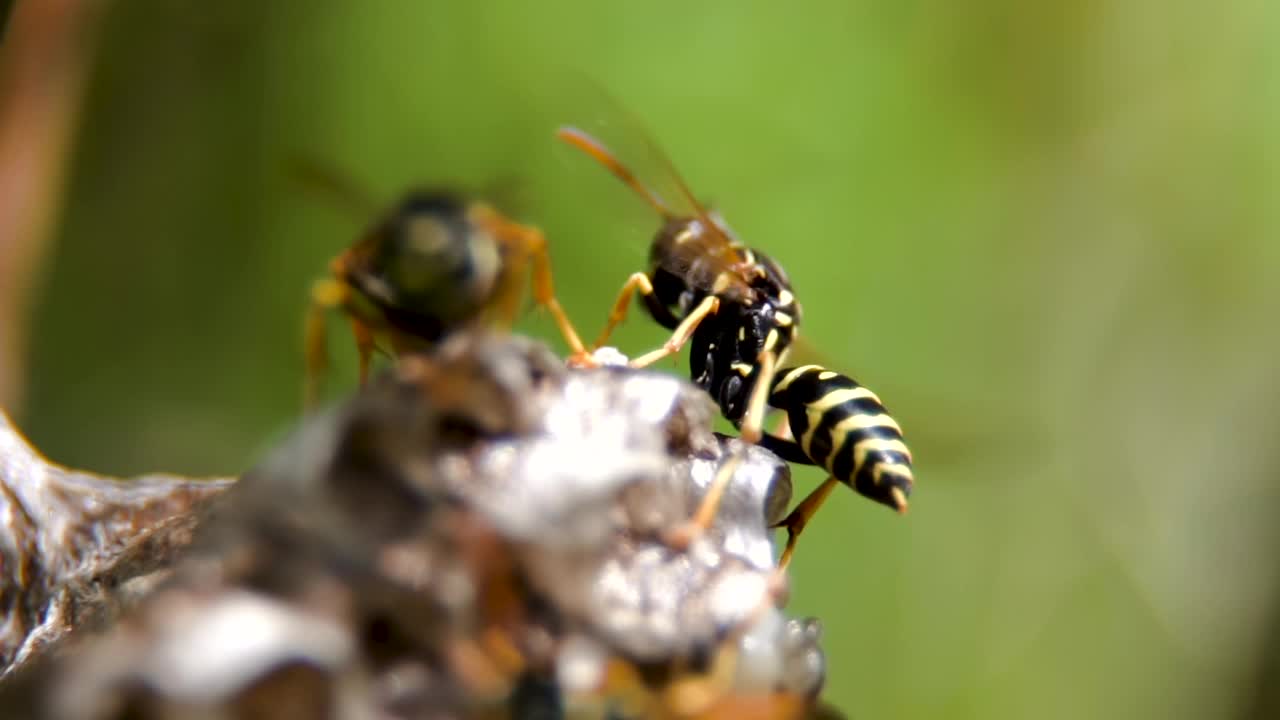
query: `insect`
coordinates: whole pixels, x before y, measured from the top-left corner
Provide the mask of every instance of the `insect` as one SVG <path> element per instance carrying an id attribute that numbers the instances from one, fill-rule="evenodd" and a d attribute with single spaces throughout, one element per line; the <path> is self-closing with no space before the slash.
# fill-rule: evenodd
<path id="1" fill-rule="evenodd" d="M 644 367 L 673 354 L 692 339 L 691 378 L 716 399 L 725 417 L 739 426 L 744 439 L 752 443 L 760 440 L 766 397 L 779 359 L 785 356 L 798 327 L 801 311 L 782 268 L 761 252 L 743 246 L 720 217 L 702 207 L 664 159 L 671 182 L 678 188 L 676 207 L 647 187 L 600 142 L 578 128 L 562 127 L 558 137 L 594 158 L 642 197 L 662 216 L 663 223 L 650 245 L 648 272 L 632 274 L 620 291 L 605 326 L 593 347 L 601 347 L 624 319 L 637 290 L 650 316 L 673 333 L 663 346 L 630 362 L 633 367 Z"/>
<path id="2" fill-rule="evenodd" d="M 831 475 L 778 524 L 788 530 L 788 541 L 779 561 L 783 568 L 789 563 L 799 535 L 838 482 L 846 484 L 860 494 L 904 513 L 914 482 L 911 453 L 904 441 L 901 429 L 874 393 L 851 378 L 816 365 L 780 369 L 769 395 L 769 404 L 786 412 L 792 439 L 766 434 L 760 444 L 790 462 L 819 465 Z"/>
<path id="3" fill-rule="evenodd" d="M 663 223 L 651 243 L 648 272 L 631 274 L 618 297 L 595 347 L 603 345 L 624 317 L 637 290 L 651 317 L 674 333 L 663 346 L 634 360 L 631 365 L 640 368 L 679 351 L 685 343 L 691 343 L 690 372 L 692 380 L 711 394 L 725 417 L 739 428 L 744 441 L 762 444 L 790 461 L 821 466 L 832 475 L 781 523 L 790 534 L 780 564 L 789 563 L 799 534 L 838 481 L 877 501 L 904 512 L 912 485 L 910 458 L 898 428 L 875 396 L 847 377 L 813 366 L 790 369 L 784 377 L 777 372 L 797 335 L 801 311 L 786 274 L 773 259 L 740 243 L 720 216 L 703 208 L 656 146 L 648 145 L 651 153 L 660 157 L 660 165 L 679 205 L 670 205 L 598 140 L 576 127 L 561 127 L 558 137 L 592 157 L 639 195 L 662 217 Z M 731 472 L 718 477 L 684 535 L 708 527 Z M 764 432 L 763 423 L 769 408 L 785 411 L 792 430 L 800 434 L 799 442 Z M 896 433 L 901 452 L 895 455 L 881 434 Z"/>
<path id="4" fill-rule="evenodd" d="M 526 272 L 531 268 L 533 300 L 549 311 L 574 355 L 585 352 L 575 329 L 556 298 L 546 240 L 538 229 L 510 220 L 489 205 L 450 191 L 409 191 L 352 246 L 330 262 L 330 276 L 314 283 L 306 325 L 307 405 L 312 406 L 317 398 L 319 381 L 327 367 L 326 336 L 327 311 L 338 308 L 349 316 L 359 356 L 359 380 L 364 385 L 378 335 L 386 338 L 395 353 L 426 349 L 463 327 L 487 321 L 510 327 L 520 310 Z"/>

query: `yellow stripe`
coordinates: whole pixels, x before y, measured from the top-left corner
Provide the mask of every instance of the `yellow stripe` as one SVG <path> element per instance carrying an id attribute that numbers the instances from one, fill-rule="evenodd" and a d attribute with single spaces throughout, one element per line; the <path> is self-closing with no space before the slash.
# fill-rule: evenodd
<path id="1" fill-rule="evenodd" d="M 805 374 L 813 370 L 821 370 L 820 366 L 814 365 L 805 365 L 793 369 L 777 383 L 772 392 L 780 392 L 784 390 L 794 381 Z"/>
<path id="2" fill-rule="evenodd" d="M 878 405 L 881 404 L 878 397 L 868 389 L 864 387 L 846 388 L 830 391 L 809 405 L 810 410 L 816 410 L 824 414 L 831 409 L 851 401 L 862 399 L 870 399 Z"/>
<path id="3" fill-rule="evenodd" d="M 896 426 L 898 421 L 885 414 L 874 415 L 867 413 L 860 413 L 840 421 L 831 428 L 832 442 L 837 441 L 836 433 L 840 433 L 840 436 L 845 436 L 855 430 L 864 430 L 870 428 L 893 428 L 893 433 L 902 434 L 902 428 Z"/>
<path id="4" fill-rule="evenodd" d="M 775 322 L 779 325 L 784 327 L 792 325 L 793 320 L 792 316 L 784 312 L 775 312 Z"/>
<path id="5" fill-rule="evenodd" d="M 786 289 L 781 289 L 778 296 L 779 303 L 784 306 L 790 306 L 794 301 L 794 296 L 792 292 Z"/>
<path id="6" fill-rule="evenodd" d="M 836 377 L 840 374 L 832 371 L 826 371 L 819 373 L 818 380 L 828 380 Z"/>
<path id="7" fill-rule="evenodd" d="M 855 430 L 886 427 L 891 428 L 900 434 L 901 430 L 893 418 L 885 414 L 874 415 L 866 414 L 856 414 L 845 419 L 833 426 L 830 431 L 833 447 L 838 447 L 838 443 Z"/>
<path id="8" fill-rule="evenodd" d="M 867 455 L 873 450 L 884 452 L 897 452 L 902 454 L 911 462 L 912 456 L 905 443 L 899 439 L 879 438 L 872 437 L 861 440 L 854 447 L 854 470 L 855 474 L 865 463 Z"/>
<path id="9" fill-rule="evenodd" d="M 898 463 L 881 463 L 874 468 L 873 473 L 873 482 L 877 485 L 881 485 L 881 476 L 886 470 L 890 470 L 894 473 L 905 477 L 909 484 L 914 484 L 914 479 L 913 474 L 908 466 Z"/>
<path id="10" fill-rule="evenodd" d="M 808 425 L 806 430 L 801 437 L 799 441 L 806 455 L 812 458 L 811 445 L 814 435 L 820 424 L 821 414 L 816 415 L 810 412 L 808 415 Z M 835 448 L 833 448 L 830 456 L 826 459 L 829 464 L 834 454 Z"/>

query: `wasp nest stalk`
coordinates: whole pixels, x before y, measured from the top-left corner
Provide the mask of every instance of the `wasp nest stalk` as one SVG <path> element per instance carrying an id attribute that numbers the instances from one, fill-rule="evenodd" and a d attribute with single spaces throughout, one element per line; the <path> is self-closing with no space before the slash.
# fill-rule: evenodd
<path id="1" fill-rule="evenodd" d="M 189 543 L 198 517 L 196 511 L 231 485 L 232 479 L 197 481 L 169 475 L 151 475 L 123 481 L 61 467 L 44 459 L 21 437 L 5 415 L 0 412 L 0 678 L 40 655 L 42 650 L 56 644 L 73 629 L 109 619 L 168 569 L 178 551 Z"/>

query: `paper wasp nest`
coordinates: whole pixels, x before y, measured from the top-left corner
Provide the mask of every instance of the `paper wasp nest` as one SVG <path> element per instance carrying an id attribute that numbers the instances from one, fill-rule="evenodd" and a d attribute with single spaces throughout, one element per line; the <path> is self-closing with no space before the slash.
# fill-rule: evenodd
<path id="1" fill-rule="evenodd" d="M 408 357 L 349 401 L 306 421 L 284 445 L 211 504 L 192 544 L 166 581 L 102 631 L 79 632 L 29 663 L 9 652 L 2 658 L 16 669 L 0 682 L 0 716 L 32 718 L 136 718 L 801 717 L 810 709 L 823 681 L 817 623 L 787 619 L 780 610 L 786 582 L 775 570 L 769 524 L 783 515 L 791 493 L 789 468 L 770 453 L 711 433 L 714 408 L 704 393 L 671 376 L 619 368 L 568 370 L 541 346 L 521 338 L 466 334 L 453 338 L 430 357 Z M 713 526 L 687 543 L 673 543 L 723 462 L 734 452 L 742 455 Z M 32 600 L 32 588 L 5 575 L 0 597 Z"/>

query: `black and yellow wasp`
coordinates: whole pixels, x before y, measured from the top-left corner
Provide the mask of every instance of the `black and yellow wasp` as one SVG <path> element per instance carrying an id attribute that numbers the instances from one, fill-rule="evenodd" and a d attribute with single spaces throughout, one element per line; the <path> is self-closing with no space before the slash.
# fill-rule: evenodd
<path id="1" fill-rule="evenodd" d="M 488 204 L 445 190 L 412 190 L 385 212 L 355 244 L 330 261 L 330 275 L 314 283 L 306 325 L 307 407 L 317 400 L 319 382 L 327 366 L 326 331 L 328 310 L 339 309 L 349 317 L 359 355 L 359 380 L 364 384 L 377 339 L 384 338 L 395 353 L 423 350 L 436 344 L 447 335 L 477 324 L 488 323 L 509 327 L 517 317 L 524 295 L 526 273 L 532 268 L 532 299 L 550 312 L 573 354 L 584 353 L 583 345 L 555 295 L 547 244 L 541 230 L 509 219 Z M 369 203 L 342 178 L 328 170 L 301 163 L 295 169 L 303 180 L 342 198 L 348 205 L 368 207 Z"/>
<path id="2" fill-rule="evenodd" d="M 764 445 L 790 461 L 821 466 L 831 475 L 781 523 L 790 535 L 780 563 L 789 563 L 798 535 L 838 481 L 865 496 L 903 512 L 913 486 L 910 455 L 897 425 L 874 394 L 843 375 L 815 366 L 779 369 L 797 335 L 801 311 L 786 274 L 772 258 L 741 243 L 719 215 L 706 209 L 694 196 L 656 145 L 644 138 L 651 161 L 662 177 L 651 183 L 641 179 L 601 141 L 577 127 L 561 127 L 558 138 L 591 156 L 637 193 L 663 218 L 650 247 L 648 272 L 631 274 L 617 299 L 594 349 L 603 346 L 625 315 L 636 291 L 654 320 L 674 332 L 662 347 L 635 359 L 631 366 L 642 367 L 677 352 L 689 342 L 691 379 L 711 394 L 725 417 L 739 427 L 743 440 Z M 709 523 L 731 472 L 722 472 L 693 522 L 703 528 Z M 763 431 L 768 408 L 784 411 L 794 439 Z M 666 197 L 655 192 L 657 181 L 672 192 Z M 630 130 L 642 133 L 633 123 Z"/>

